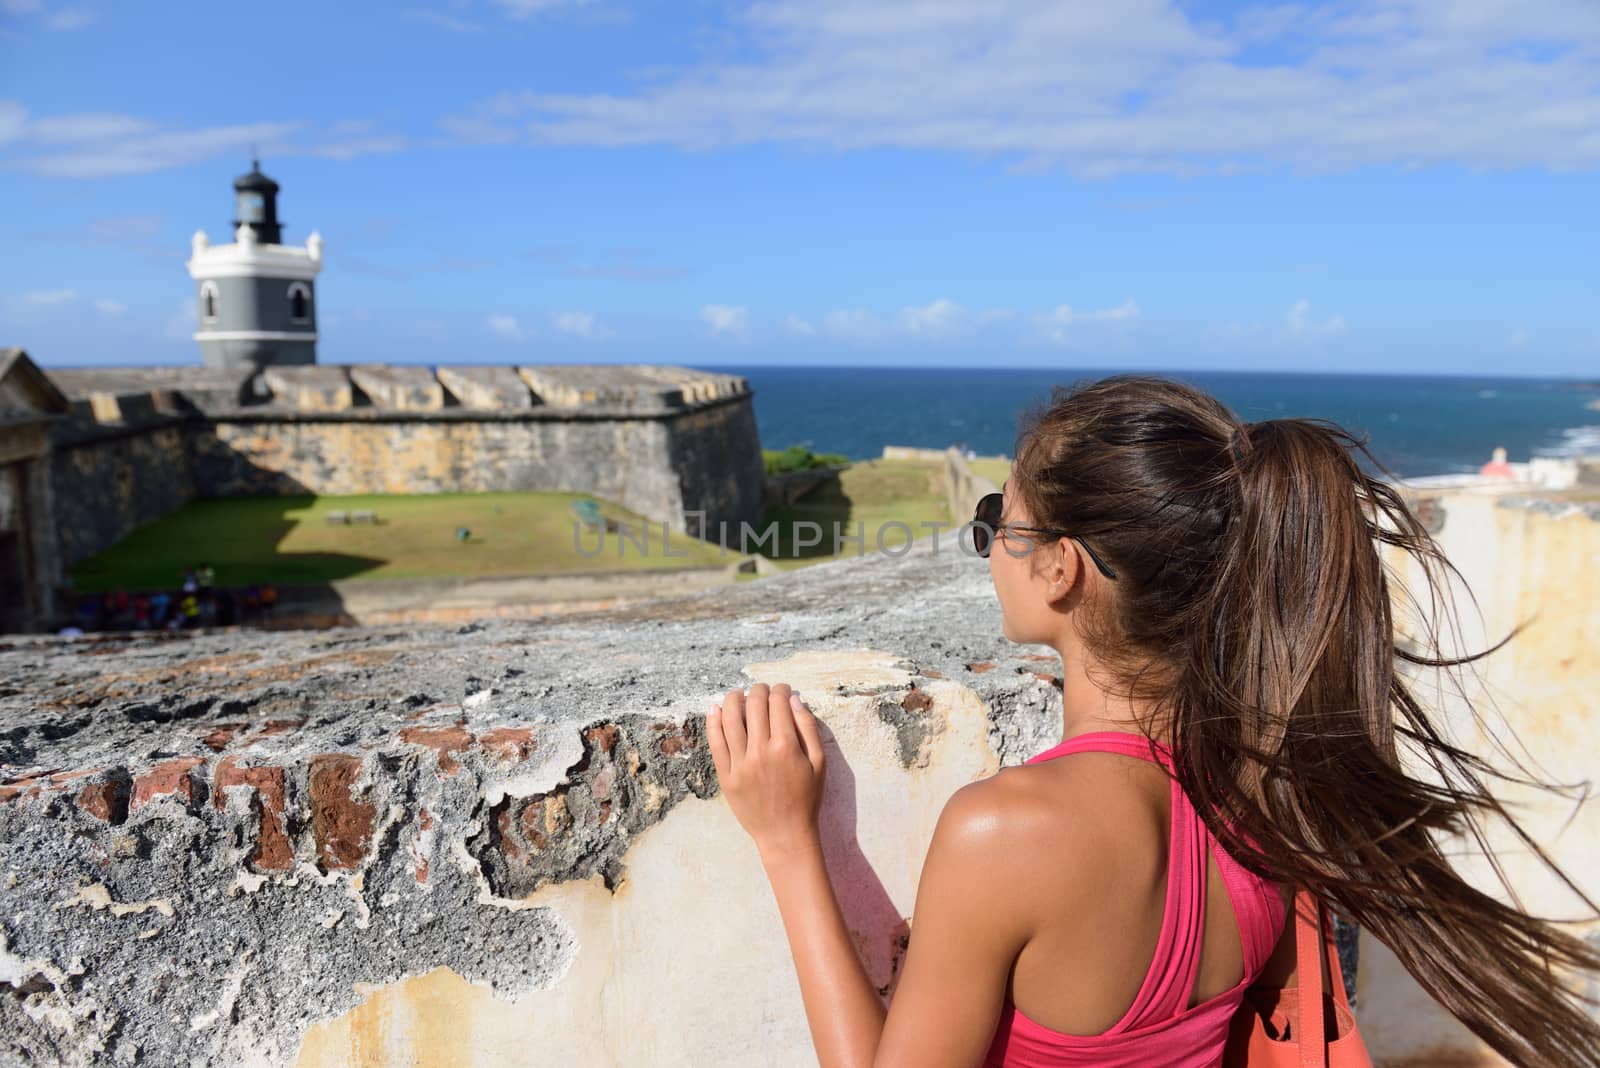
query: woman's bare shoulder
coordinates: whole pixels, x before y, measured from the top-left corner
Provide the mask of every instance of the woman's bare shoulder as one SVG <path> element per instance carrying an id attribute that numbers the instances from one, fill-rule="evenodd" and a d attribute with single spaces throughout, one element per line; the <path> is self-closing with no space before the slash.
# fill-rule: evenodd
<path id="1" fill-rule="evenodd" d="M 1111 754 L 1084 753 L 1036 764 L 1010 767 L 960 788 L 950 799 L 939 821 L 951 838 L 969 848 L 975 858 L 1004 856 L 1006 869 L 1015 871 L 1028 887 L 1042 888 L 1045 898 L 1056 901 L 1094 867 L 1084 862 L 1098 856 L 1125 862 L 1147 854 L 1151 864 L 1163 862 L 1166 836 L 1166 777 L 1158 767 L 1151 765 L 1154 776 Z"/>

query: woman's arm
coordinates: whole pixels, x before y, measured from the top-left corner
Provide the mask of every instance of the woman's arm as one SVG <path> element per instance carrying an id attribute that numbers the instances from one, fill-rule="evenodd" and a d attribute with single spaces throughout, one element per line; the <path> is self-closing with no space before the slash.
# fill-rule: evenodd
<path id="1" fill-rule="evenodd" d="M 885 1008 L 861 963 L 846 926 L 827 873 L 819 841 L 811 846 L 761 854 L 788 937 L 815 1050 L 821 1068 L 869 1068 L 873 1063 L 884 1028 Z"/>
<path id="2" fill-rule="evenodd" d="M 894 1066 L 973 1068 L 988 1048 L 1000 1013 L 1010 967 L 1030 933 L 1026 910 L 1019 907 L 1022 854 L 1007 836 L 1005 787 L 992 778 L 963 788 L 947 804 L 936 827 L 919 882 L 913 932 L 896 995 L 887 1015 L 856 953 L 827 874 L 814 819 L 821 781 L 821 746 L 814 717 L 781 686 L 729 692 L 721 711 L 708 717 L 708 736 L 722 788 L 740 821 L 756 841 L 785 925 L 816 1050 L 822 1068 Z"/>
<path id="3" fill-rule="evenodd" d="M 888 1017 L 857 956 L 828 878 L 820 848 L 763 857 L 791 945 L 813 1039 L 821 1068 L 901 1068 L 974 1068 L 990 1045 L 1001 1010 L 1010 967 L 1028 936 L 1027 924 L 1002 884 L 1012 863 L 1003 853 L 993 786 L 977 782 L 955 793 L 940 816 L 919 881 L 914 930 Z"/>

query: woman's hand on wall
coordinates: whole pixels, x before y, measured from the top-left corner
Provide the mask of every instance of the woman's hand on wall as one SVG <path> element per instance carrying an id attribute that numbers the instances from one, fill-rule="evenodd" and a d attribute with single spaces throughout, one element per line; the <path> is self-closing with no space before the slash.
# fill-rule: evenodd
<path id="1" fill-rule="evenodd" d="M 824 771 L 824 754 L 816 719 L 786 683 L 769 686 L 760 682 L 746 691 L 730 690 L 720 707 L 713 705 L 706 719 L 707 736 L 720 787 L 740 824 L 749 833 L 766 860 L 793 852 L 818 848 L 817 817 Z"/>

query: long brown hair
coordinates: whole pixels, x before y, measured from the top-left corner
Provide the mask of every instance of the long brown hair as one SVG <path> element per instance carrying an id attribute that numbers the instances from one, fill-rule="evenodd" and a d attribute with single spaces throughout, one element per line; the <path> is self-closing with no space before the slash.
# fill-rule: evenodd
<path id="1" fill-rule="evenodd" d="M 1600 970 L 1600 948 L 1469 885 L 1452 867 L 1439 840 L 1469 834 L 1489 855 L 1488 822 L 1500 820 L 1592 910 L 1600 911 L 1489 791 L 1489 779 L 1545 786 L 1535 779 L 1506 772 L 1455 744 L 1409 689 L 1398 665 L 1453 670 L 1486 656 L 1511 638 L 1470 656 L 1445 656 L 1434 611 L 1451 608 L 1451 565 L 1362 440 L 1327 420 L 1286 418 L 1244 425 L 1219 401 L 1197 388 L 1161 376 L 1120 375 L 1056 389 L 1024 414 L 1009 482 L 1038 525 L 1085 539 L 1119 575 L 1079 612 L 1081 638 L 1109 675 L 1102 683 L 1149 709 L 1174 749 L 1175 775 L 1225 849 L 1257 874 L 1304 887 L 1383 942 L 1428 993 L 1496 1051 L 1521 1066 L 1600 1066 L 1600 1026 L 1586 1010 L 1596 1002 L 1570 981 Z M 1399 548 L 1419 565 L 1431 592 L 1418 643 L 1398 633 L 1380 543 Z M 1434 779 L 1407 773 L 1402 753 Z"/>

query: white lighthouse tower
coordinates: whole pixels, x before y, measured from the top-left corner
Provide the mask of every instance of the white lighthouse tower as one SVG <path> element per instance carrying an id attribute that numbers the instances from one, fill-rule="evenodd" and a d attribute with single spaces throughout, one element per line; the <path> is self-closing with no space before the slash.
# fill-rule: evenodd
<path id="1" fill-rule="evenodd" d="M 212 245 L 203 230 L 195 232 L 188 270 L 196 283 L 199 327 L 193 337 L 200 345 L 204 364 L 217 367 L 256 368 L 270 364 L 315 364 L 317 342 L 315 280 L 322 263 L 322 238 L 314 231 L 303 247 L 281 244 L 281 226 L 277 214 L 278 184 L 262 173 L 254 160 L 251 171 L 234 182 L 237 209 L 232 244 Z"/>

